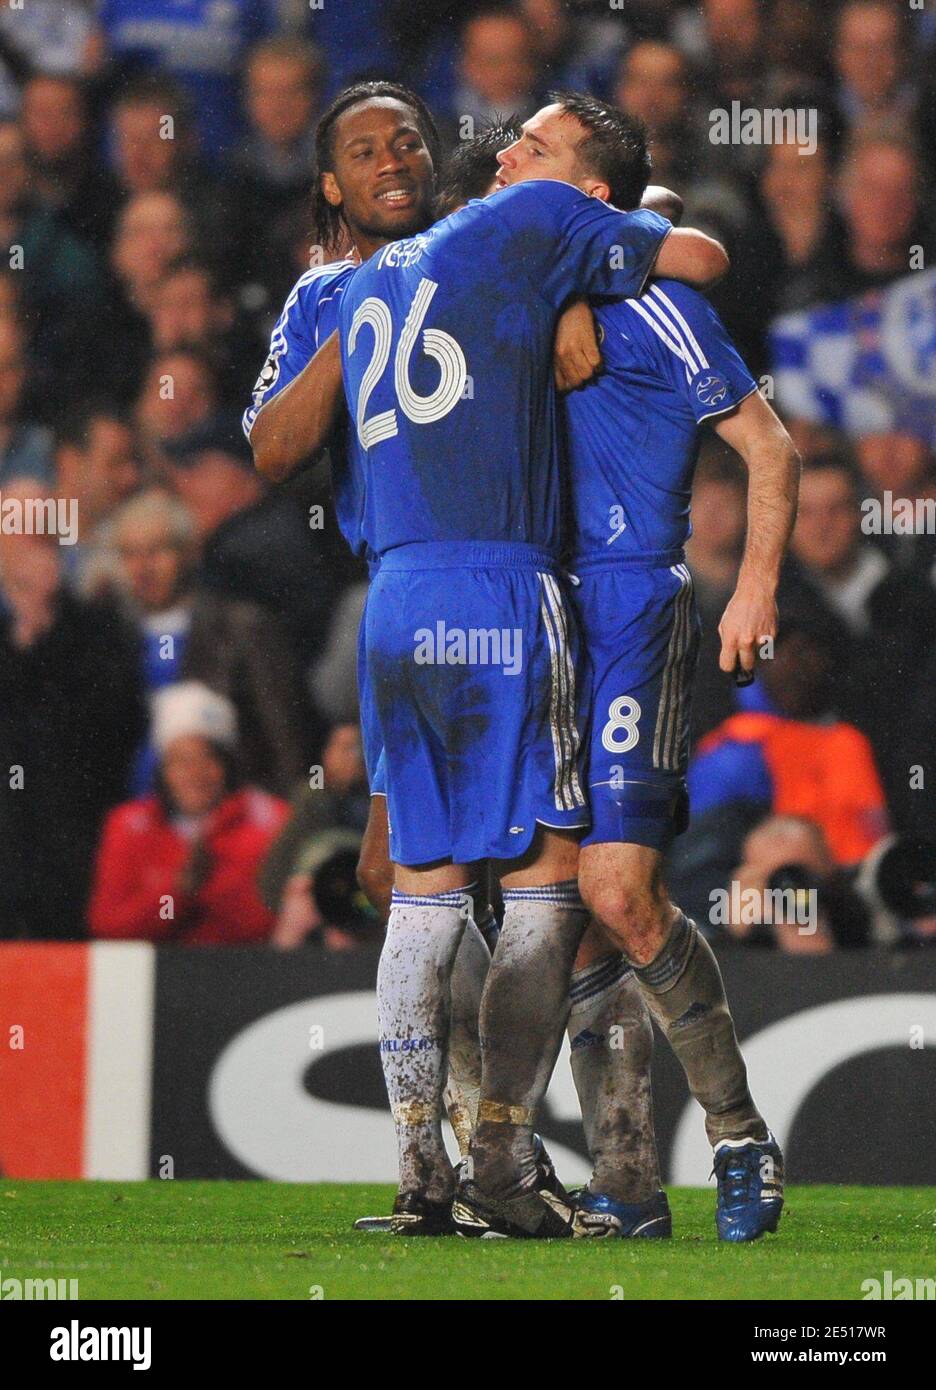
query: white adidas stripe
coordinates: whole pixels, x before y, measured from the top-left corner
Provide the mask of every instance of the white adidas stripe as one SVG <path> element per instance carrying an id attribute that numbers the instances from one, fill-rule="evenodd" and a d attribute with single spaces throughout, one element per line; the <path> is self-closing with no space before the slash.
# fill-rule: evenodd
<path id="1" fill-rule="evenodd" d="M 647 301 L 647 307 L 665 327 L 670 334 L 679 344 L 685 361 L 693 376 L 697 375 L 701 368 L 699 361 L 679 327 L 667 314 L 661 305 L 648 296 Z"/>
<path id="2" fill-rule="evenodd" d="M 653 753 L 653 765 L 670 771 L 676 770 L 679 748 L 679 740 L 686 701 L 685 667 L 691 642 L 692 592 L 691 576 L 685 565 L 671 566 L 671 571 L 680 581 L 680 589 L 675 598 L 674 620 L 669 642 L 654 736 Z"/>
<path id="3" fill-rule="evenodd" d="M 635 300 L 626 300 L 627 305 L 640 315 L 654 332 L 684 365 L 687 381 L 692 381 L 692 374 L 683 350 L 664 330 L 657 321 L 642 304 Z"/>
<path id="4" fill-rule="evenodd" d="M 541 611 L 549 642 L 551 671 L 550 726 L 555 761 L 554 804 L 558 810 L 574 810 L 586 805 L 578 778 L 577 765 L 579 734 L 575 722 L 575 674 L 568 643 L 568 624 L 561 593 L 554 576 L 538 572 L 541 588 Z"/>
<path id="5" fill-rule="evenodd" d="M 658 285 L 654 283 L 651 287 L 650 293 L 667 306 L 683 330 L 687 339 L 698 359 L 702 368 L 707 369 L 709 364 L 701 347 L 697 340 L 689 323 L 675 304 Z"/>

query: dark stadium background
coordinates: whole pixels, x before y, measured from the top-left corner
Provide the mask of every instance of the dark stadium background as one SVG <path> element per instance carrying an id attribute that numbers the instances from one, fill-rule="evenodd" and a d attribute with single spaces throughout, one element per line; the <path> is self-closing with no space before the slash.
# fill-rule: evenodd
<path id="1" fill-rule="evenodd" d="M 0 945 L 0 1025 L 43 1003 L 46 978 L 95 978 L 94 954 L 66 944 L 108 937 L 182 946 L 298 949 L 278 966 L 311 991 L 360 948 L 355 982 L 379 935 L 347 873 L 368 806 L 356 733 L 355 647 L 366 577 L 337 534 L 324 460 L 273 492 L 256 475 L 239 423 L 289 286 L 325 253 L 311 244 L 312 136 L 317 114 L 348 80 L 377 76 L 406 81 L 430 102 L 448 146 L 496 115 L 531 115 L 554 86 L 590 90 L 629 108 L 649 123 L 656 181 L 677 190 L 686 219 L 726 241 L 733 270 L 713 297 L 745 357 L 792 433 L 805 460 L 801 514 L 781 586 L 781 624 L 810 655 L 817 730 L 857 729 L 862 768 L 840 770 L 812 817 L 788 820 L 815 768 L 784 763 L 783 728 L 769 754 L 780 762 L 772 801 L 728 785 L 678 846 L 670 872 L 675 891 L 725 953 L 746 952 L 754 1008 L 771 993 L 757 961 L 783 972 L 783 1013 L 813 994 L 813 969 L 845 996 L 931 990 L 936 903 L 933 890 L 936 543 L 936 450 L 936 9 L 882 0 L 622 0 L 622 4 L 528 0 L 496 5 L 449 0 L 197 0 L 183 12 L 169 0 L 34 1 L 0 9 L 0 488 L 0 505 L 52 498 L 77 507 L 77 544 L 8 533 L 0 509 L 0 943 L 57 942 L 66 957 Z M 107 818 L 156 785 L 149 700 L 166 681 L 196 681 L 232 703 L 240 732 L 230 755 L 246 785 L 254 828 L 231 852 L 244 880 L 236 914 L 210 925 L 118 912 L 116 881 L 155 862 L 166 843 L 99 855 Z M 723 744 L 727 719 L 784 704 L 768 675 L 743 696 L 717 671 L 717 622 L 731 588 L 744 534 L 744 472 L 712 434 L 700 452 L 689 553 L 706 630 L 692 719 L 700 757 Z M 819 929 L 810 935 L 710 922 L 710 892 L 735 880 L 762 883 L 788 883 L 818 891 Z M 815 112 L 818 148 L 711 143 L 711 115 L 731 107 Z M 860 521 L 889 496 L 921 504 L 913 534 L 867 534 Z M 0 1170 L 48 1177 L 18 1146 L 25 1116 L 9 1106 L 0 1122 Z M 892 1043 L 893 1092 L 926 1089 L 918 1053 Z M 215 992 L 203 962 L 204 1008 L 226 1035 L 231 965 Z M 881 1155 L 861 1180 L 924 1180 Z M 798 1176 L 843 1178 L 828 1155 L 803 1159 Z M 249 991 L 251 953 L 237 952 L 237 977 Z M 9 1070 L 19 1059 L 0 1050 L 0 1072 L 24 1095 Z M 210 861 L 195 872 L 195 895 L 212 876 Z M 185 964 L 159 966 L 160 990 Z"/>

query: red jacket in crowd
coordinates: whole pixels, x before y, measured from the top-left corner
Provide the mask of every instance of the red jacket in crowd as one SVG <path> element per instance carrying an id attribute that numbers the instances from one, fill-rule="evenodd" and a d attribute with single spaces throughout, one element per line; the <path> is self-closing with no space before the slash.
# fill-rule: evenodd
<path id="1" fill-rule="evenodd" d="M 287 803 L 252 787 L 230 794 L 208 818 L 202 837 L 208 863 L 201 884 L 192 894 L 180 891 L 180 876 L 193 847 L 167 817 L 159 800 L 151 795 L 116 807 L 107 820 L 98 854 L 94 886 L 89 909 L 89 926 L 94 937 L 189 944 L 242 944 L 267 939 L 275 919 L 259 898 L 256 882 L 261 863 L 288 814 Z"/>

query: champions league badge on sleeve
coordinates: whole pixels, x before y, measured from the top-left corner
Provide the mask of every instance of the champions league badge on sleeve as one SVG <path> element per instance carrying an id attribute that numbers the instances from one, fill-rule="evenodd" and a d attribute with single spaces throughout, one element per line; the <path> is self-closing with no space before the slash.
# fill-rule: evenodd
<path id="1" fill-rule="evenodd" d="M 720 376 L 709 373 L 701 377 L 696 383 L 695 390 L 697 398 L 702 405 L 708 407 L 717 407 L 727 399 L 728 389 L 726 382 Z"/>

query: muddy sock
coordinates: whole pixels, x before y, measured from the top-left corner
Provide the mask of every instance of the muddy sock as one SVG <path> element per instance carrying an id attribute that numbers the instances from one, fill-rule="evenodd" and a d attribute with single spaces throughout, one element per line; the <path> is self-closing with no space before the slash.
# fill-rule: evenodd
<path id="1" fill-rule="evenodd" d="M 481 1086 L 481 1050 L 479 1028 L 480 1005 L 491 956 L 484 938 L 473 919 L 469 917 L 456 955 L 451 977 L 451 1005 L 448 1066 L 448 1079 L 445 1090 L 445 1105 L 462 1157 L 467 1156 L 472 1132 L 476 1122 Z"/>
<path id="2" fill-rule="evenodd" d="M 442 1200 L 453 1192 L 453 1175 L 443 1142 L 441 1127 L 442 1100 L 446 1074 L 450 1015 L 450 976 L 472 902 L 468 894 L 459 891 L 422 896 L 400 894 L 394 890 L 385 941 L 380 959 L 377 982 L 378 1024 L 381 1060 L 397 1134 L 401 1192 L 415 1191 L 434 1200 Z"/>
<path id="3" fill-rule="evenodd" d="M 509 1198 L 535 1186 L 536 1160 L 532 1140 L 535 1113 L 547 1087 L 560 1045 L 568 1009 L 568 993 L 572 967 L 587 919 L 575 880 L 547 886 L 504 891 L 504 922 L 485 986 L 481 1015 L 483 1078 L 478 1120 L 471 1152 L 473 1174 L 479 1185 L 492 1195 Z"/>
<path id="4" fill-rule="evenodd" d="M 568 1024 L 573 1077 L 581 1106 L 584 1130 L 593 1167 L 589 1189 L 623 1202 L 643 1202 L 660 1189 L 660 1173 L 654 1133 L 650 1073 L 653 1045 L 653 1031 L 650 1016 L 630 966 L 618 952 L 573 973 L 570 995 L 572 1003 Z"/>
<path id="5" fill-rule="evenodd" d="M 738 1044 L 718 965 L 710 946 L 690 920 L 678 909 L 667 942 L 651 963 L 633 972 L 650 1010 L 669 1041 L 685 1071 L 692 1094 L 705 1110 L 706 1133 L 713 1147 L 725 1139 L 766 1138 L 768 1130 L 748 1090 L 746 1069 Z"/>

